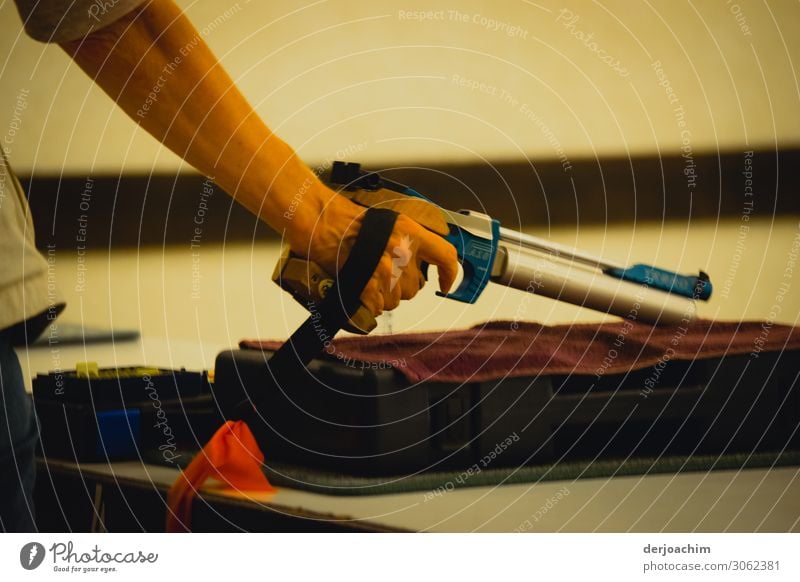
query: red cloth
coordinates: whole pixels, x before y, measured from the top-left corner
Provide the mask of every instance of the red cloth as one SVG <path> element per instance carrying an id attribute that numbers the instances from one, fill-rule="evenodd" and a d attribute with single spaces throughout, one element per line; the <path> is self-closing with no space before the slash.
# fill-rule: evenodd
<path id="1" fill-rule="evenodd" d="M 168 508 L 165 530 L 169 532 L 179 532 L 190 531 L 192 506 L 195 497 L 208 478 L 215 477 L 232 489 L 239 491 L 274 491 L 261 468 L 265 459 L 246 423 L 242 421 L 227 421 L 213 436 L 171 486 L 167 496 Z"/>
<path id="2" fill-rule="evenodd" d="M 757 358 L 761 352 L 800 349 L 800 328 L 762 322 L 740 322 L 697 320 L 687 327 L 655 327 L 627 320 L 617 322 L 548 326 L 535 323 L 498 321 L 482 324 L 466 330 L 341 338 L 334 340 L 328 350 L 328 358 L 339 359 L 351 365 L 355 362 L 365 362 L 377 366 L 390 364 L 414 383 L 426 380 L 445 382 L 486 381 L 506 377 L 534 376 L 540 374 L 611 374 L 653 366 L 661 360 L 690 360 L 748 353 Z M 274 350 L 281 345 L 280 341 L 245 340 L 239 345 L 243 348 Z"/>

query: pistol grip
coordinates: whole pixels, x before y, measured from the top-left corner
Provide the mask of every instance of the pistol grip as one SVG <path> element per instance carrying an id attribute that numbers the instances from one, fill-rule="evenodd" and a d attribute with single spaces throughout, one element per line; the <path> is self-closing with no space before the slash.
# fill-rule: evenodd
<path id="1" fill-rule="evenodd" d="M 273 273 L 272 280 L 282 288 L 290 293 L 292 297 L 307 309 L 310 303 L 319 305 L 326 295 L 329 289 L 334 286 L 335 279 L 314 262 L 304 259 L 293 253 L 286 246 Z M 377 326 L 377 322 L 371 312 L 362 304 L 344 327 L 346 331 L 363 335 L 370 333 Z"/>

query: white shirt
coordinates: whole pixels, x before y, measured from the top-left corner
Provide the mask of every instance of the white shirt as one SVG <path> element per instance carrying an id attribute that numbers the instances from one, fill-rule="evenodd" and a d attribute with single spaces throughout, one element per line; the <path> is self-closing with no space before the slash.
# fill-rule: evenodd
<path id="1" fill-rule="evenodd" d="M 115 21 L 145 2 L 145 0 L 14 0 L 27 33 L 36 40 L 44 42 L 57 43 L 78 39 Z"/>
<path id="2" fill-rule="evenodd" d="M 55 283 L 56 248 L 48 248 L 44 257 L 35 247 L 34 231 L 27 200 L 20 184 L 8 163 L 4 152 L 0 149 L 0 331 L 37 317 L 38 325 L 31 330 L 34 334 L 43 330 L 42 322 L 54 319 L 63 308 L 64 303 Z M 15 0 L 26 31 L 34 39 L 45 42 L 62 42 L 80 38 L 115 21 L 142 4 L 146 0 Z"/>
<path id="3" fill-rule="evenodd" d="M 0 148 L 0 258 L 0 331 L 46 312 L 49 319 L 53 319 L 63 308 L 64 302 L 55 284 L 55 249 L 48 249 L 49 262 L 35 247 L 33 226 L 26 198 L 18 180 L 9 166 L 4 152 Z"/>

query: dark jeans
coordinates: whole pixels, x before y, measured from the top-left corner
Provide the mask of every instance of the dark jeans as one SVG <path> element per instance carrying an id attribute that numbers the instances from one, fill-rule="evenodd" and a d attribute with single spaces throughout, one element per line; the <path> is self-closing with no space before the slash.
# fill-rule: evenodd
<path id="1" fill-rule="evenodd" d="M 31 398 L 25 391 L 21 368 L 17 357 L 10 343 L 10 333 L 0 331 L 0 531 L 9 532 L 30 532 L 36 530 L 32 495 L 35 476 L 34 452 L 38 438 L 37 426 Z"/>

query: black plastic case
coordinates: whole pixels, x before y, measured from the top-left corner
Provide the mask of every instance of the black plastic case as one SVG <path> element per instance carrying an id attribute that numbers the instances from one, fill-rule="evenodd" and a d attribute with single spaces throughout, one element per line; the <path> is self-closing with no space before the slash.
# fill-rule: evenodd
<path id="1" fill-rule="evenodd" d="M 233 350 L 217 355 L 213 392 L 223 415 L 229 416 L 237 403 L 249 395 L 266 394 L 265 404 L 260 411 L 266 424 L 255 430 L 267 459 L 355 474 L 397 474 L 429 469 L 465 468 L 483 460 L 496 467 L 546 463 L 563 460 L 682 454 L 716 454 L 797 448 L 800 417 L 800 352 L 766 353 L 692 361 L 671 361 L 660 369 L 648 368 L 621 375 L 546 375 L 458 385 L 429 382 L 412 385 L 397 370 L 361 368 L 361 364 L 321 359 L 312 362 L 305 377 L 294 385 L 271 389 L 266 361 L 271 354 L 257 350 Z"/>
<path id="2" fill-rule="evenodd" d="M 211 398 L 207 375 L 203 372 L 132 367 L 128 368 L 107 368 L 96 370 L 90 375 L 82 375 L 73 370 L 39 374 L 33 379 L 33 397 L 40 428 L 40 451 L 43 456 L 79 462 L 137 459 L 147 451 L 159 451 L 166 461 L 177 456 L 180 449 L 201 447 L 221 423 Z"/>

